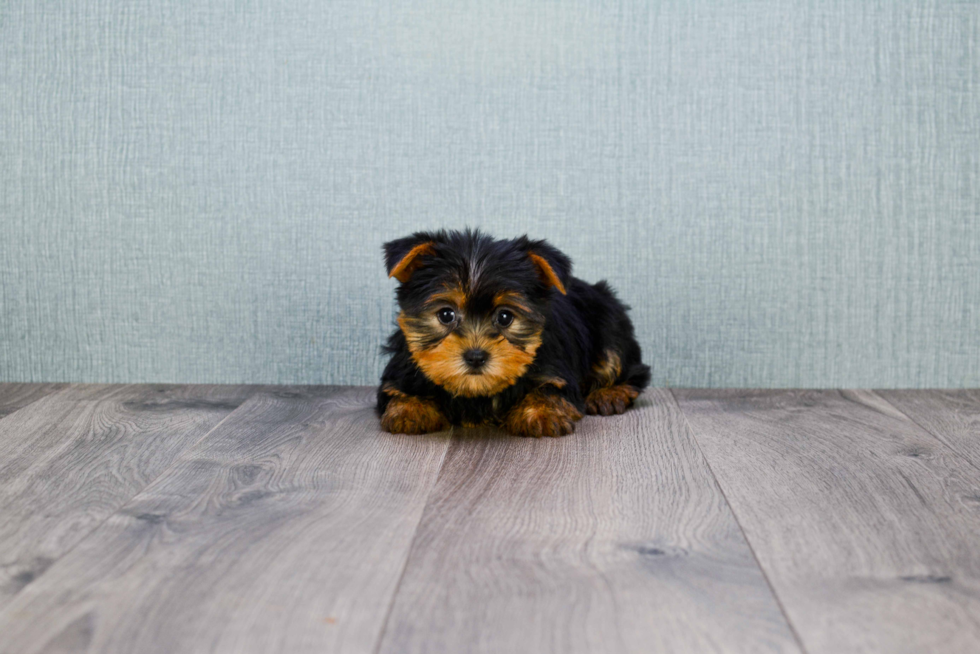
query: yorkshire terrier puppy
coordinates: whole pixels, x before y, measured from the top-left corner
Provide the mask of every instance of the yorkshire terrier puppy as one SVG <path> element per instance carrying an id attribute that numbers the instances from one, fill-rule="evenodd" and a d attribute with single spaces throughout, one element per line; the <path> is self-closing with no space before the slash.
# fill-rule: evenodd
<path id="1" fill-rule="evenodd" d="M 529 436 L 559 436 L 571 433 L 583 413 L 609 415 L 625 412 L 649 382 L 650 370 L 643 362 L 627 310 L 604 280 L 593 285 L 571 276 L 571 259 L 544 241 L 533 241 L 524 236 L 510 240 L 496 240 L 477 231 L 420 233 L 384 244 L 388 275 L 398 280 L 399 327 L 389 339 L 385 350 L 392 355 L 382 376 L 376 405 L 383 429 L 390 432 L 415 434 L 441 430 L 453 425 L 497 424 L 513 434 Z"/>

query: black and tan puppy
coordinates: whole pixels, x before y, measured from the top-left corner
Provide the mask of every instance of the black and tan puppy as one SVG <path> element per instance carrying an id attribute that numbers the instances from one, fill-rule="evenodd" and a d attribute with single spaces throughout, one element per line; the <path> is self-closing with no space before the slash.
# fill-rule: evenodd
<path id="1" fill-rule="evenodd" d="M 393 355 L 382 376 L 377 405 L 383 429 L 396 433 L 424 433 L 458 425 L 498 424 L 511 433 L 530 436 L 560 436 L 571 432 L 583 413 L 606 415 L 624 412 L 649 382 L 650 371 L 641 361 L 641 354 L 627 310 L 604 281 L 593 285 L 571 276 L 571 260 L 546 242 L 527 239 L 495 240 L 477 231 L 419 233 L 384 245 L 388 274 L 398 280 L 399 328 L 391 336 L 385 350 Z"/>

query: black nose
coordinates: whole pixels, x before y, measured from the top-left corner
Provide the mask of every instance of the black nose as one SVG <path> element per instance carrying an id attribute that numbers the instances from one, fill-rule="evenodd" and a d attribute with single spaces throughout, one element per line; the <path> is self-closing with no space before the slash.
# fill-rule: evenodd
<path id="1" fill-rule="evenodd" d="M 463 355 L 464 361 L 470 366 L 474 368 L 482 367 L 486 362 L 488 358 L 488 354 L 485 350 L 479 349 L 469 349 Z"/>

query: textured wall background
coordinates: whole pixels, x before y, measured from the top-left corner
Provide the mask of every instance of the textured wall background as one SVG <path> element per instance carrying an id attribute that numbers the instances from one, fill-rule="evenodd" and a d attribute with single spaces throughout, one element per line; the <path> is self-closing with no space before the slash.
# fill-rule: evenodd
<path id="1" fill-rule="evenodd" d="M 629 302 L 657 384 L 727 386 L 980 386 L 980 4 L 974 2 L 828 1 L 608 1 L 368 0 L 275 2 L 163 0 L 0 1 L 0 380 L 372 383 L 380 371 L 379 343 L 393 322 L 392 282 L 384 279 L 380 243 L 419 228 L 477 225 L 499 234 L 545 236 L 572 255 L 584 279 L 608 278 Z"/>

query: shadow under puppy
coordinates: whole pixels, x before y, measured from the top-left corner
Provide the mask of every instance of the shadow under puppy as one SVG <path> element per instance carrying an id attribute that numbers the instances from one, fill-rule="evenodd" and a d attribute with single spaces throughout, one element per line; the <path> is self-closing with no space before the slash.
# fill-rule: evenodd
<path id="1" fill-rule="evenodd" d="M 376 404 L 384 430 L 395 433 L 426 433 L 457 425 L 495 424 L 514 434 L 530 436 L 560 436 L 571 432 L 583 413 L 606 415 L 622 413 L 648 384 L 651 371 L 641 361 L 641 352 L 625 307 L 604 280 L 593 285 L 571 276 L 571 259 L 544 241 L 533 241 L 524 236 L 510 240 L 496 240 L 475 230 L 415 234 L 383 245 L 388 273 L 401 283 L 397 291 L 399 329 L 392 334 L 384 350 L 393 355 L 382 376 Z"/>

